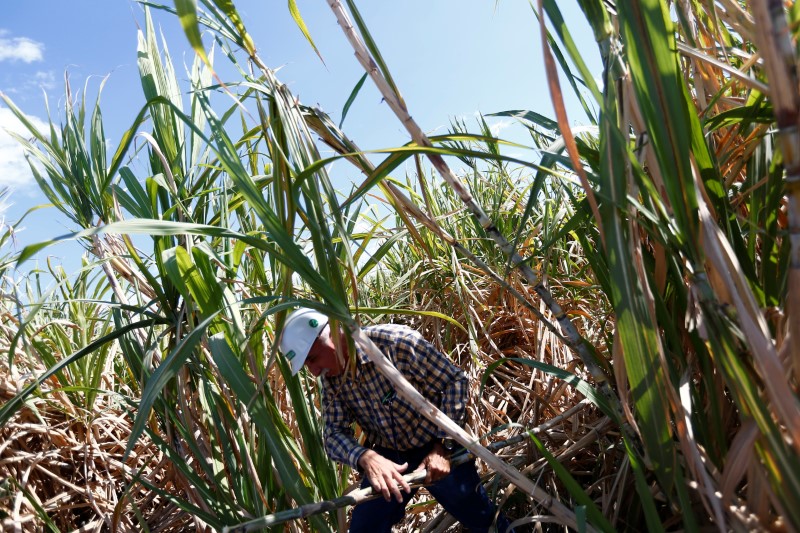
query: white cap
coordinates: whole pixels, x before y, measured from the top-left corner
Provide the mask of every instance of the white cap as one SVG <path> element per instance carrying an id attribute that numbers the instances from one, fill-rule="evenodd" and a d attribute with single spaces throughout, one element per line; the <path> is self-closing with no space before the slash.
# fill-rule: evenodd
<path id="1" fill-rule="evenodd" d="M 296 375 L 302 367 L 313 344 L 328 322 L 328 317 L 314 310 L 306 308 L 301 308 L 291 313 L 285 322 L 280 341 L 280 350 L 290 362 L 292 375 Z"/>

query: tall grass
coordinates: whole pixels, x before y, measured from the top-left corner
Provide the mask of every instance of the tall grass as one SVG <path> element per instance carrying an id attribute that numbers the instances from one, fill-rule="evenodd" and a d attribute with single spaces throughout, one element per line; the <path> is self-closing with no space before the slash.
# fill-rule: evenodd
<path id="1" fill-rule="evenodd" d="M 22 369 L 37 375 L 0 407 L 5 432 L 33 411 L 46 429 L 66 420 L 45 398 L 62 396 L 85 411 L 126 419 L 127 444 L 107 452 L 118 468 L 108 482 L 114 497 L 81 515 L 57 515 L 54 501 L 38 497 L 24 455 L 15 455 L 12 517 L 58 528 L 104 519 L 109 526 L 219 527 L 340 494 L 350 477 L 322 452 L 317 399 L 311 382 L 292 379 L 273 346 L 286 310 L 298 302 L 324 310 L 359 338 L 357 325 L 390 314 L 419 328 L 475 377 L 468 425 L 474 435 L 505 434 L 538 425 L 587 397 L 596 405 L 572 420 L 575 426 L 532 437 L 537 458 L 519 454 L 501 465 L 487 455 L 498 487 L 510 481 L 520 490 L 508 509 L 523 522 L 543 521 L 608 530 L 800 529 L 800 439 L 796 344 L 796 213 L 797 11 L 772 2 L 667 5 L 656 0 L 608 2 L 579 0 L 604 59 L 603 84 L 595 84 L 554 1 L 536 4 L 556 119 L 516 110 L 496 114 L 519 117 L 539 155 L 533 161 L 507 157 L 482 120 L 473 135 L 460 123 L 447 135 L 429 138 L 415 127 L 389 68 L 354 4 L 330 3 L 352 45 L 390 106 L 409 129 L 410 144 L 369 159 L 327 115 L 299 103 L 260 58 L 233 3 L 203 0 L 204 13 L 188 0 L 174 4 L 198 57 L 187 74 L 191 86 L 182 91 L 164 43 L 158 43 L 149 12 L 139 40 L 139 67 L 146 104 L 109 158 L 98 101 L 92 108 L 67 87 L 64 124 L 40 133 L 6 97 L 5 102 L 30 129 L 33 140 L 22 139 L 43 192 L 73 221 L 93 262 L 73 281 L 54 269 L 60 297 L 31 293 L 27 308 L 4 296 L 3 316 L 22 317 L 3 329 L 9 376 L 21 380 Z M 200 26 L 213 30 L 220 51 L 249 75 L 217 85 Z M 348 196 L 337 192 L 325 168 L 342 157 L 365 175 Z M 560 72 L 584 105 L 591 126 L 573 133 L 558 78 Z M 357 223 L 366 199 L 379 191 L 390 214 L 364 232 Z M 343 512 L 309 519 L 313 530 L 341 530 L 347 518 Z M 315 135 L 336 151 L 334 158 L 320 158 Z M 417 169 L 404 182 L 394 174 L 406 160 Z M 20 261 L 48 243 L 24 249 Z"/>

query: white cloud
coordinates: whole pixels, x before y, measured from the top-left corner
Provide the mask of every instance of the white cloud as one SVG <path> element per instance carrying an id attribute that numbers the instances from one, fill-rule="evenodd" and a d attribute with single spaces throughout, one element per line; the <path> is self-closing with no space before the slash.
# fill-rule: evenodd
<path id="1" fill-rule="evenodd" d="M 7 186 L 14 189 L 24 188 L 35 184 L 34 178 L 28 163 L 24 156 L 24 151 L 19 142 L 7 132 L 12 131 L 23 136 L 29 136 L 29 132 L 8 108 L 0 107 L 0 187 Z M 37 117 L 29 116 L 28 119 L 41 131 L 48 131 L 49 125 Z"/>
<path id="2" fill-rule="evenodd" d="M 56 77 L 53 71 L 37 71 L 34 75 L 33 83 L 45 90 L 53 90 L 56 86 Z"/>
<path id="3" fill-rule="evenodd" d="M 22 61 L 26 63 L 43 60 L 44 44 L 25 37 L 6 37 L 6 31 L 0 34 L 0 62 L 5 61 Z"/>
<path id="4" fill-rule="evenodd" d="M 512 119 L 508 119 L 504 120 L 500 120 L 490 125 L 490 129 L 492 133 L 495 137 L 499 137 L 501 132 L 506 129 L 514 125 L 516 121 Z"/>
<path id="5" fill-rule="evenodd" d="M 8 196 L 4 195 L 0 197 L 0 232 L 5 230 L 4 223 L 5 225 L 5 212 L 10 208 L 10 204 L 8 200 Z"/>
<path id="6" fill-rule="evenodd" d="M 43 91 L 47 92 L 57 87 L 57 79 L 54 71 L 37 71 L 32 76 L 28 75 L 24 77 L 18 76 L 19 82 L 13 87 L 6 87 L 1 90 L 9 95 L 16 95 L 18 101 L 24 101 L 32 97 L 31 95 L 39 94 Z"/>

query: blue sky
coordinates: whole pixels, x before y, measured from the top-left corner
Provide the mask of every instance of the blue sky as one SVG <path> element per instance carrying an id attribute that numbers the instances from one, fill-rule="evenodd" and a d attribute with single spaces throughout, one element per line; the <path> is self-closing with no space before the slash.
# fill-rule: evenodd
<path id="1" fill-rule="evenodd" d="M 401 2 L 361 2 L 357 3 L 414 117 L 425 131 L 443 133 L 453 117 L 464 118 L 473 127 L 475 114 L 523 108 L 553 117 L 543 66 L 539 28 L 530 3 L 520 0 L 405 0 Z M 107 134 L 114 144 L 144 104 L 136 63 L 137 28 L 144 24 L 143 8 L 130 0 L 29 0 L 6 3 L 0 25 L 0 89 L 38 124 L 46 124 L 45 94 L 49 102 L 51 116 L 58 120 L 63 109 L 64 75 L 68 75 L 74 92 L 85 90 L 92 101 L 103 77 L 109 76 L 101 100 Z M 318 105 L 338 121 L 343 105 L 363 73 L 325 0 L 298 0 L 297 5 L 326 63 L 320 61 L 290 17 L 285 2 L 267 2 L 263 0 L 234 0 L 259 50 L 261 57 L 304 104 Z M 345 120 L 344 131 L 365 150 L 401 145 L 409 138 L 368 80 Z M 35 186 L 21 152 L 5 133 L 0 132 L 0 185 L 10 186 L 13 192 L 0 209 L 0 220 L 15 222 L 27 208 L 46 202 Z M 20 247 L 75 230 L 54 208 L 44 208 L 25 221 L 16 237 Z M 156 24 L 162 30 L 179 72 L 194 58 L 176 18 L 166 13 L 154 12 Z M 592 37 L 574 0 L 558 3 L 587 61 L 599 75 L 600 67 Z M 77 268 L 72 246 L 61 245 L 48 249 L 46 253 Z M 510 120 L 492 122 L 497 135 L 514 135 Z M 7 110 L 0 105 L 0 128 L 18 129 Z M 587 122 L 573 100 L 569 106 L 573 125 Z M 217 65 L 225 80 L 224 57 L 217 55 Z"/>

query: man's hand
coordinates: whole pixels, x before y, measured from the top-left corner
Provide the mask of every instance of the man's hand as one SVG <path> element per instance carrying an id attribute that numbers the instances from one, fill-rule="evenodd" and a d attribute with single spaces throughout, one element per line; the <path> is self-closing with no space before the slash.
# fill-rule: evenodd
<path id="1" fill-rule="evenodd" d="M 403 502 L 403 497 L 399 489 L 398 483 L 406 493 L 410 493 L 411 489 L 408 483 L 404 480 L 402 475 L 408 466 L 407 462 L 401 465 L 393 462 L 372 450 L 367 450 L 358 460 L 359 465 L 372 486 L 374 491 L 382 493 L 385 500 L 390 501 L 393 494 L 398 502 Z"/>
<path id="2" fill-rule="evenodd" d="M 426 469 L 427 474 L 424 482 L 426 485 L 437 481 L 447 476 L 450 472 L 450 465 L 449 454 L 440 443 L 436 442 L 431 451 L 425 458 L 416 470 Z"/>

